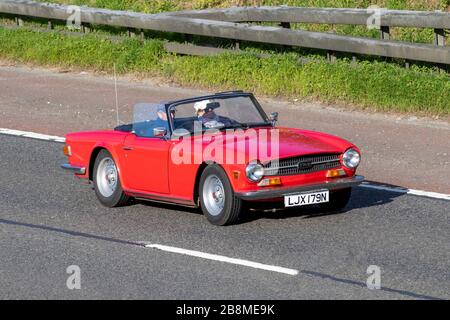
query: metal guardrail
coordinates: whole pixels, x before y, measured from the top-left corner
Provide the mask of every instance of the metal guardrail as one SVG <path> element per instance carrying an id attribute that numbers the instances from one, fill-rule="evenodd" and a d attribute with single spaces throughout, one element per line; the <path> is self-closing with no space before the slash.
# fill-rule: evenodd
<path id="1" fill-rule="evenodd" d="M 120 27 L 131 29 L 160 31 L 263 43 L 321 49 L 333 52 L 341 52 L 397 58 L 450 65 L 450 48 L 445 46 L 445 29 L 450 28 L 450 13 L 436 12 L 397 11 L 380 11 L 380 19 L 382 39 L 376 39 L 290 29 L 288 23 L 320 23 L 365 25 L 370 17 L 370 11 L 358 9 L 333 9 L 274 7 L 216 9 L 197 11 L 186 11 L 156 14 L 149 14 L 92 8 L 82 6 L 80 12 L 80 18 L 83 25 L 90 24 Z M 69 7 L 65 5 L 41 3 L 23 0 L 0 0 L 0 12 L 25 17 L 43 18 L 50 20 L 67 20 L 70 15 Z M 390 26 L 400 26 L 422 28 L 434 28 L 436 35 L 435 44 L 422 44 L 389 40 L 389 30 Z M 261 26 L 244 23 L 253 21 L 258 22 L 280 22 L 282 27 Z"/>

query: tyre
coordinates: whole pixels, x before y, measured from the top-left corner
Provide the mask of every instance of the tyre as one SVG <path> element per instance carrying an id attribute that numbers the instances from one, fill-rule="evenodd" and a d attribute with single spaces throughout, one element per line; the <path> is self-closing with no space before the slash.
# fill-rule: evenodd
<path id="1" fill-rule="evenodd" d="M 124 205 L 129 201 L 129 197 L 125 195 L 121 186 L 120 180 L 117 168 L 114 160 L 110 153 L 107 150 L 103 149 L 98 154 L 94 164 L 93 177 L 94 189 L 97 197 L 102 204 L 107 207 L 116 207 Z"/>
<path id="2" fill-rule="evenodd" d="M 224 170 L 220 166 L 213 164 L 206 167 L 201 176 L 199 186 L 199 193 L 201 209 L 209 222 L 215 225 L 227 225 L 235 223 L 239 218 L 242 206 L 242 200 L 235 196 L 232 187 Z"/>
<path id="3" fill-rule="evenodd" d="M 350 199 L 351 195 L 352 188 L 347 188 L 343 189 L 334 191 L 330 191 L 330 201 L 321 205 L 320 204 L 320 208 L 330 212 L 340 211 L 346 207 Z"/>

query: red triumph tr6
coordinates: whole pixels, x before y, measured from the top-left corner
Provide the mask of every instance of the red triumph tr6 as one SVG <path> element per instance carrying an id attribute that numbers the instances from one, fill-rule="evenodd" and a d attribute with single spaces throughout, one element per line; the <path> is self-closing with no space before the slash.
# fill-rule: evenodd
<path id="1" fill-rule="evenodd" d="M 328 134 L 306 130 L 276 126 L 277 112 L 267 116 L 253 95 L 239 90 L 156 104 L 140 103 L 135 106 L 132 123 L 118 126 L 112 130 L 70 133 L 66 137 L 64 152 L 69 161 L 61 167 L 93 183 L 96 195 L 101 203 L 108 207 L 123 206 L 132 198 L 199 207 L 210 222 L 216 225 L 232 224 L 237 221 L 244 205 L 268 208 L 312 205 L 321 206 L 323 210 L 336 211 L 343 209 L 350 199 L 352 187 L 361 183 L 364 178 L 355 174 L 361 158 L 359 149 L 350 142 Z"/>

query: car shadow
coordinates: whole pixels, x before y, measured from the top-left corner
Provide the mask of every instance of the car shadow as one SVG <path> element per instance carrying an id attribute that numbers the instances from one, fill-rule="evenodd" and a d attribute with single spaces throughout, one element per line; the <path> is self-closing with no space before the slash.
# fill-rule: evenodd
<path id="1" fill-rule="evenodd" d="M 349 203 L 343 210 L 330 212 L 328 211 L 324 211 L 320 206 L 300 207 L 295 207 L 287 209 L 280 209 L 275 212 L 269 207 L 265 210 L 260 208 L 256 210 L 254 210 L 247 208 L 238 223 L 246 223 L 261 219 L 272 219 L 276 220 L 281 219 L 286 219 L 296 217 L 300 217 L 307 219 L 340 214 L 344 214 L 355 209 L 365 208 L 379 206 L 392 202 L 396 198 L 403 196 L 404 193 L 392 191 L 368 188 L 359 186 L 353 188 L 351 198 Z"/>
<path id="2" fill-rule="evenodd" d="M 297 207 L 286 209 L 277 209 L 275 213 L 270 206 L 254 208 L 250 206 L 245 206 L 242 216 L 236 224 L 241 224 L 250 222 L 261 219 L 285 219 L 297 217 L 307 219 L 340 214 L 344 214 L 355 209 L 359 209 L 384 205 L 391 202 L 396 198 L 403 196 L 404 193 L 386 190 L 381 190 L 363 187 L 361 186 L 353 188 L 351 198 L 349 203 L 342 211 L 327 212 L 320 208 L 320 206 L 302 207 Z M 135 199 L 130 204 L 132 205 L 137 204 L 157 208 L 186 212 L 201 215 L 202 213 L 201 209 L 197 208 L 184 207 L 174 204 L 155 202 Z"/>

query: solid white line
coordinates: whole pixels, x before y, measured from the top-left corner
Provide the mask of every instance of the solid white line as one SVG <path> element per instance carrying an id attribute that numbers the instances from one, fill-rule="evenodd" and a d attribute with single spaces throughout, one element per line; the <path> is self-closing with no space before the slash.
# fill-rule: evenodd
<path id="1" fill-rule="evenodd" d="M 31 132 L 16 130 L 8 129 L 4 128 L 0 128 L 0 134 L 3 134 L 17 136 L 31 138 L 41 140 L 51 141 L 60 142 L 65 142 L 65 138 L 63 137 L 48 135 Z"/>
<path id="2" fill-rule="evenodd" d="M 192 256 L 206 259 L 211 260 L 223 262 L 255 268 L 270 271 L 291 275 L 298 275 L 298 270 L 292 269 L 271 265 L 263 264 L 246 260 L 241 259 L 231 258 L 224 256 L 213 254 L 206 253 L 198 251 L 190 250 L 174 247 L 157 244 L 146 244 L 145 247 L 157 249 L 169 252 Z"/>
<path id="3" fill-rule="evenodd" d="M 363 182 L 360 186 L 362 187 L 374 189 L 413 195 L 426 197 L 430 198 L 446 200 L 450 200 L 450 194 L 446 194 L 426 191 L 413 189 L 397 188 L 389 186 L 385 186 L 376 184 L 371 184 L 367 182 Z M 18 136 L 42 140 L 60 142 L 65 142 L 65 138 L 63 137 L 47 135 L 31 132 L 1 128 L 0 129 L 0 134 L 5 134 L 9 135 Z"/>
<path id="4" fill-rule="evenodd" d="M 362 187 L 385 191 L 394 192 L 413 195 L 426 197 L 445 200 L 450 200 L 450 194 L 446 194 L 434 192 L 425 191 L 421 190 L 411 189 L 398 188 L 380 185 L 376 185 L 365 182 L 360 185 Z"/>
<path id="5" fill-rule="evenodd" d="M 439 193 L 433 192 L 421 191 L 423 190 L 408 189 L 407 195 L 408 194 L 420 196 L 423 196 L 433 198 L 446 200 L 450 200 L 450 195 L 448 194 Z"/>

